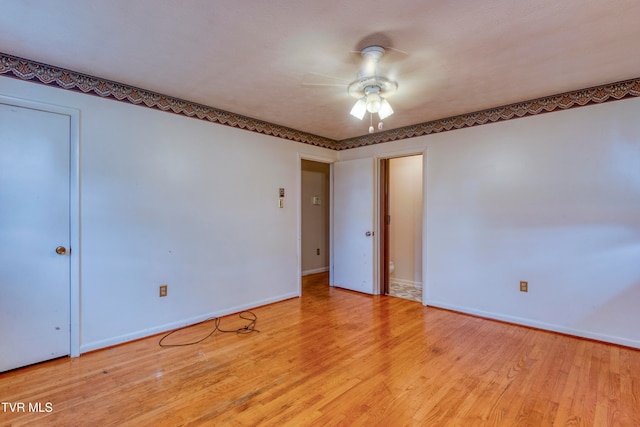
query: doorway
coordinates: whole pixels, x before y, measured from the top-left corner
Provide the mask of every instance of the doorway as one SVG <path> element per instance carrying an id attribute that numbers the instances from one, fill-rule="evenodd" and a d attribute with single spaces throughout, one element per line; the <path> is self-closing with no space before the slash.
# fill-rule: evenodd
<path id="1" fill-rule="evenodd" d="M 77 263 L 72 263 L 71 250 L 78 242 L 76 217 L 72 212 L 77 205 L 76 181 L 71 172 L 77 172 L 77 113 L 62 108 L 45 106 L 25 101 L 0 98 L 0 205 L 2 209 L 0 225 L 0 256 L 4 261 L 0 273 L 0 339 L 5 344 L 0 352 L 0 372 L 62 356 L 78 354 L 77 341 L 71 337 L 77 330 L 77 313 L 71 310 L 72 303 L 77 302 L 77 295 L 72 290 L 72 280 L 77 287 Z"/>
<path id="2" fill-rule="evenodd" d="M 328 284 L 328 278 L 330 267 L 330 215 L 331 211 L 330 200 L 331 196 L 330 187 L 330 164 L 316 161 L 301 159 L 301 273 L 303 277 L 310 276 L 322 276 L 322 281 L 315 280 L 315 282 Z"/>
<path id="3" fill-rule="evenodd" d="M 380 227 L 381 231 L 380 242 L 380 260 L 381 290 L 383 294 L 422 302 L 422 265 L 423 183 L 423 155 L 421 154 L 380 160 Z"/>

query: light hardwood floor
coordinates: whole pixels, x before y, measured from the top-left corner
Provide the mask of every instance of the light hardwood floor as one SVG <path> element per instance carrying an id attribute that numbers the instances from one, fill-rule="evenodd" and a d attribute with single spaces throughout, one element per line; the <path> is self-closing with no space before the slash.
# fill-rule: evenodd
<path id="1" fill-rule="evenodd" d="M 327 286 L 326 274 L 305 277 L 302 297 L 255 309 L 258 333 L 249 335 L 217 334 L 198 345 L 178 348 L 159 348 L 157 336 L 72 358 L 60 359 L 0 374 L 0 402 L 42 403 L 42 410 L 51 409 L 50 413 L 14 412 L 0 406 L 0 425 L 79 426 L 279 425 L 454 426 L 534 426 L 557 425 L 594 426 L 640 426 L 640 351 L 482 319 L 423 306 L 418 303 L 394 297 L 372 297 Z M 206 335 L 213 327 L 213 322 L 205 322 L 173 335 L 168 342 L 188 341 Z M 248 323 L 235 316 L 223 317 L 221 328 L 239 328 Z"/>

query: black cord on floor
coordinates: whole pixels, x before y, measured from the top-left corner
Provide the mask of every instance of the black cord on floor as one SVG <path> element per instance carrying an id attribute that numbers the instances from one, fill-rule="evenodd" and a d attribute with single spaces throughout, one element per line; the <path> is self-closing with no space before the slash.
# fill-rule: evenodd
<path id="1" fill-rule="evenodd" d="M 241 328 L 233 330 L 220 329 L 221 320 L 219 317 L 208 319 L 205 321 L 215 320 L 215 327 L 210 333 L 201 339 L 192 342 L 173 344 L 164 344 L 163 341 L 174 333 L 192 326 L 190 325 L 171 331 L 162 337 L 159 342 L 159 346 L 164 348 L 188 346 L 198 344 L 202 342 L 211 336 L 217 331 L 225 333 L 250 334 L 254 332 L 261 332 L 254 327 L 257 321 L 257 317 L 252 311 L 244 311 L 239 314 L 240 319 L 251 321 L 248 324 Z"/>

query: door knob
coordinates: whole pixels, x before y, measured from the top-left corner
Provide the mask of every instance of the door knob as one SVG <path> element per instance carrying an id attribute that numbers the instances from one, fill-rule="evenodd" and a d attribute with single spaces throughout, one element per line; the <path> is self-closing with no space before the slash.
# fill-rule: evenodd
<path id="1" fill-rule="evenodd" d="M 57 254 L 61 255 L 65 255 L 66 253 L 66 248 L 63 246 L 58 246 L 55 250 Z"/>

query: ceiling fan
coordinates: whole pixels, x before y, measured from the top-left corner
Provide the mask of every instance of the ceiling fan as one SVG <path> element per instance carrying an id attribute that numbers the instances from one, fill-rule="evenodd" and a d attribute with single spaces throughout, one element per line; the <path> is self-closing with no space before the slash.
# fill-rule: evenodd
<path id="1" fill-rule="evenodd" d="M 347 88 L 349 94 L 357 100 L 350 112 L 351 115 L 362 120 L 367 112 L 370 114 L 370 122 L 369 133 L 373 133 L 375 130 L 373 126 L 373 115 L 377 113 L 380 120 L 378 124 L 378 131 L 383 129 L 383 120 L 393 114 L 393 110 L 387 99 L 397 91 L 398 87 L 397 82 L 377 74 L 377 64 L 385 52 L 385 47 L 375 45 L 363 48 L 361 54 L 363 58 L 363 62 L 355 80 L 350 83 Z"/>
<path id="2" fill-rule="evenodd" d="M 398 82 L 380 74 L 377 65 L 380 60 L 389 49 L 406 55 L 407 53 L 390 47 L 384 47 L 380 44 L 369 44 L 359 51 L 353 52 L 362 55 L 362 61 L 355 80 L 351 81 L 321 73 L 307 73 L 326 79 L 338 80 L 345 83 L 319 83 L 305 82 L 304 86 L 337 86 L 342 87 L 347 86 L 347 93 L 357 100 L 349 113 L 362 121 L 368 112 L 370 120 L 369 133 L 373 133 L 375 129 L 373 125 L 373 116 L 377 113 L 379 120 L 377 129 L 382 130 L 384 125 L 382 121 L 394 113 L 388 99 L 398 90 Z"/>

